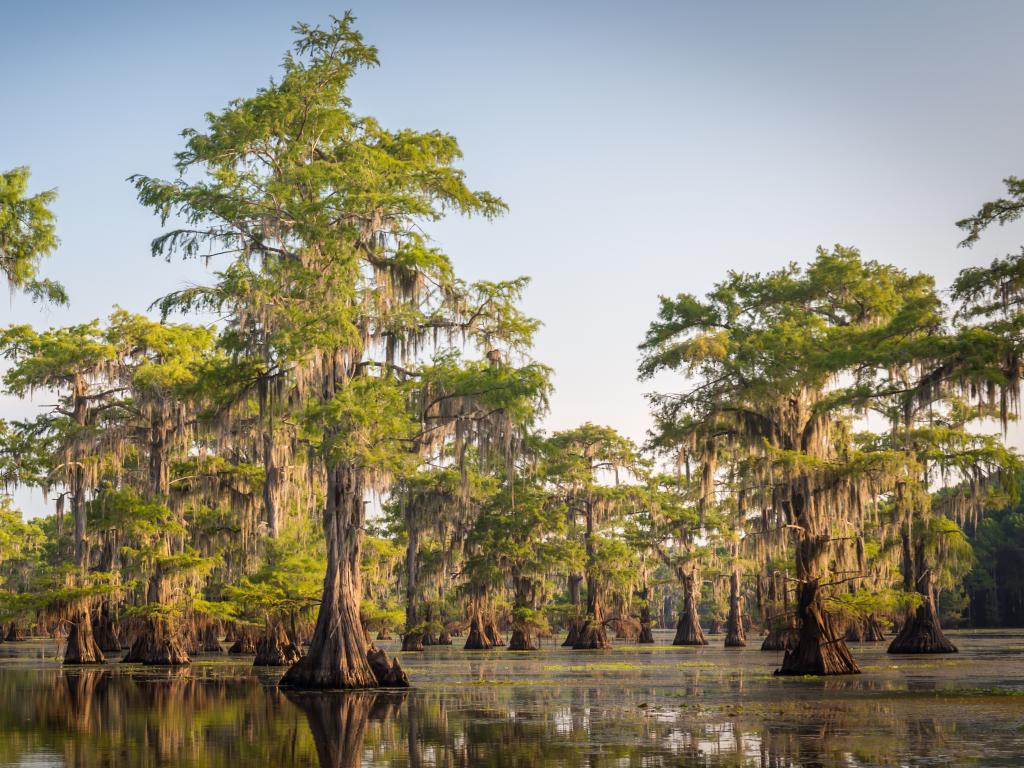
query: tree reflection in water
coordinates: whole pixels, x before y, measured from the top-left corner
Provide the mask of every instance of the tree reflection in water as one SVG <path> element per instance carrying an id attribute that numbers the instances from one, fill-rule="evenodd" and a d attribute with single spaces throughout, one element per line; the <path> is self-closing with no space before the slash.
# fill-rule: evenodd
<path id="1" fill-rule="evenodd" d="M 679 685 L 608 685 L 576 680 L 573 685 L 460 684 L 400 692 L 304 693 L 278 690 L 269 679 L 230 666 L 196 664 L 190 669 L 0 668 L 0 765 L 76 766 L 91 768 L 110 766 L 217 768 L 244 765 L 337 768 L 522 768 L 540 766 L 587 768 L 685 766 L 841 766 L 923 764 L 980 754 L 1007 754 L 1020 719 L 1019 698 L 973 694 L 956 699 L 937 698 L 935 682 L 921 681 L 888 688 L 879 682 L 851 689 L 831 680 L 786 686 L 787 697 L 768 696 L 751 681 L 729 686 L 717 672 L 693 674 Z"/>

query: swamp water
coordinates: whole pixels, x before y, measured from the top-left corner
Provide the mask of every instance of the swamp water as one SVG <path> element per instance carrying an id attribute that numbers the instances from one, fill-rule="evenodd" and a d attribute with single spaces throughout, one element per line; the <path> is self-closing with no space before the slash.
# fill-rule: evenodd
<path id="1" fill-rule="evenodd" d="M 657 646 L 620 646 L 608 651 L 578 652 L 552 645 L 537 653 L 429 648 L 425 653 L 400 655 L 415 687 L 408 691 L 310 694 L 281 691 L 275 686 L 282 670 L 253 670 L 250 657 L 198 656 L 188 669 L 148 668 L 110 663 L 98 668 L 60 668 L 53 641 L 0 643 L 0 766 L 165 767 L 273 766 L 456 768 L 536 766 L 650 768 L 665 766 L 1024 766 L 1024 631 L 951 633 L 962 653 L 932 657 L 888 656 L 883 643 L 852 645 L 865 674 L 840 678 L 776 678 L 771 675 L 782 654 L 722 648 L 719 635 L 704 649 L 668 647 L 671 633 L 659 633 Z"/>

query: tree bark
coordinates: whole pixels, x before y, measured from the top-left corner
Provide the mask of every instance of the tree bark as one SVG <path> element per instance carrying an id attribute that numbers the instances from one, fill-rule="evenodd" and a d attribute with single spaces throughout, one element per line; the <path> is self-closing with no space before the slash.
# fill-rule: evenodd
<path id="1" fill-rule="evenodd" d="M 913 585 L 922 597 L 922 602 L 905 620 L 898 634 L 891 643 L 888 649 L 888 653 L 903 654 L 955 653 L 959 650 L 945 635 L 942 630 L 935 603 L 934 580 L 926 563 L 923 543 L 919 543 L 914 554 L 913 567 Z M 905 551 L 909 546 L 905 544 Z"/>
<path id="2" fill-rule="evenodd" d="M 493 643 L 487 634 L 483 618 L 482 613 L 479 609 L 474 609 L 470 623 L 470 627 L 464 647 L 465 650 L 487 650 L 493 647 Z"/>
<path id="3" fill-rule="evenodd" d="M 269 624 L 266 631 L 257 644 L 253 666 L 290 666 L 298 661 L 302 656 L 301 648 L 291 642 L 283 626 L 278 620 Z"/>
<path id="4" fill-rule="evenodd" d="M 677 622 L 675 636 L 672 643 L 675 646 L 706 645 L 707 641 L 700 624 L 697 600 L 697 581 L 694 573 L 680 573 L 678 573 L 683 585 L 684 605 Z"/>
<path id="5" fill-rule="evenodd" d="M 324 523 L 328 550 L 328 559 L 322 598 L 316 625 L 308 653 L 287 671 L 281 680 L 282 685 L 303 689 L 361 689 L 389 683 L 376 677 L 368 659 L 369 648 L 360 620 L 361 579 L 360 556 L 365 517 L 363 487 L 357 468 L 350 466 L 331 466 L 328 470 L 328 484 Z"/>
<path id="6" fill-rule="evenodd" d="M 730 609 L 727 621 L 727 631 L 724 643 L 725 647 L 747 647 L 746 639 L 743 621 L 742 604 L 742 597 L 740 593 L 740 576 L 739 569 L 734 567 L 730 579 Z"/>
<path id="7" fill-rule="evenodd" d="M 858 674 L 860 670 L 841 635 L 837 632 L 830 617 L 823 609 L 817 581 L 805 582 L 801 587 L 798 604 L 798 613 L 800 625 L 795 646 L 786 650 L 781 668 L 777 670 L 776 675 L 823 675 Z"/>
<path id="8" fill-rule="evenodd" d="M 65 664 L 101 664 L 105 662 L 105 656 L 96 641 L 92 632 L 90 611 L 86 608 L 79 611 L 76 621 L 71 624 L 71 629 L 68 635 L 63 662 Z"/>
<path id="9" fill-rule="evenodd" d="M 828 533 L 819 531 L 819 525 L 810 515 L 804 497 L 795 493 L 790 501 L 792 516 L 801 534 L 796 553 L 796 575 L 801 585 L 797 605 L 798 628 L 796 646 L 786 650 L 782 664 L 776 675 L 822 675 L 859 674 L 860 670 L 844 640 L 825 610 L 819 584 L 826 567 L 829 543 Z"/>
<path id="10" fill-rule="evenodd" d="M 190 659 L 166 621 L 162 619 L 148 619 L 142 630 L 134 640 L 122 661 L 124 663 L 140 663 L 144 665 L 185 665 L 190 663 Z"/>

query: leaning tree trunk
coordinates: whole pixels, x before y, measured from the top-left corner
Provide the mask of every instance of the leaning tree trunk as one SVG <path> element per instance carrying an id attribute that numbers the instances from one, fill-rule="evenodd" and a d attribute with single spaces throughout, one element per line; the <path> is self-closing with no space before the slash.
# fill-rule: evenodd
<path id="1" fill-rule="evenodd" d="M 396 660 L 386 667 L 397 671 L 381 679 L 375 672 L 368 657 L 371 649 L 365 638 L 360 619 L 361 577 L 360 570 L 360 556 L 365 517 L 363 485 L 356 468 L 351 466 L 331 466 L 328 471 L 327 499 L 324 518 L 328 557 L 323 594 L 316 625 L 308 653 L 287 671 L 281 681 L 282 685 L 303 689 L 354 689 L 371 688 L 380 685 L 402 685 L 404 677 Z"/>
<path id="2" fill-rule="evenodd" d="M 71 624 L 71 629 L 68 635 L 63 662 L 65 664 L 100 664 L 105 662 L 105 657 L 94 637 L 91 627 L 91 620 L 90 611 L 86 608 L 79 611 L 76 621 Z"/>
<path id="3" fill-rule="evenodd" d="M 913 566 L 916 573 L 915 586 L 922 598 L 921 604 L 905 620 L 898 634 L 891 643 L 888 649 L 888 653 L 903 654 L 954 653 L 959 650 L 943 633 L 936 608 L 933 577 L 925 562 L 924 547 L 920 542 L 916 548 Z"/>
<path id="4" fill-rule="evenodd" d="M 683 585 L 684 597 L 684 606 L 680 614 L 672 644 L 678 646 L 706 645 L 707 641 L 700 624 L 697 603 L 697 583 L 695 575 L 691 574 L 680 574 Z"/>
<path id="5" fill-rule="evenodd" d="M 738 568 L 733 568 L 730 580 L 730 608 L 727 623 L 727 631 L 724 643 L 725 647 L 747 647 L 742 610 L 742 598 L 740 594 L 740 576 Z"/>

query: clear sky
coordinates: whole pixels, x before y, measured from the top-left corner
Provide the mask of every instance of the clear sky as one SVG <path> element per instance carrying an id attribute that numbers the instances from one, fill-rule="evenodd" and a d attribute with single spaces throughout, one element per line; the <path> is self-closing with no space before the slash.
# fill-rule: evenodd
<path id="1" fill-rule="evenodd" d="M 202 267 L 153 260 L 147 250 L 159 222 L 137 205 L 127 175 L 169 175 L 180 129 L 202 125 L 203 114 L 253 91 L 275 73 L 297 20 L 319 23 L 351 6 L 368 41 L 379 47 L 382 66 L 354 82 L 355 108 L 394 128 L 443 129 L 460 138 L 471 185 L 503 195 L 512 210 L 497 223 L 451 220 L 433 232 L 467 277 L 533 276 L 525 307 L 545 323 L 535 354 L 558 371 L 549 427 L 568 427 L 587 420 L 609 424 L 640 440 L 647 426 L 646 387 L 635 380 L 637 345 L 655 312 L 658 293 L 704 292 L 730 268 L 761 271 L 812 258 L 816 245 L 853 244 L 869 257 L 936 274 L 943 285 L 965 264 L 984 263 L 1024 240 L 1021 230 L 994 233 L 972 251 L 958 250 L 954 222 L 999 193 L 1003 176 L 1024 173 L 1024 93 L 1019 55 L 1024 3 L 923 0 L 839 2 L 506 2 L 179 0 L 171 2 L 0 0 L 2 94 L 0 101 L 0 168 L 30 164 L 35 189 L 58 187 L 60 251 L 43 270 L 71 288 L 71 309 L 42 311 L 22 297 L 0 301 L 0 323 L 64 324 L 106 315 L 115 303 L 140 312 L 163 293 L 204 278 Z M 0 416 L 23 415 L 27 406 L 0 398 Z"/>

